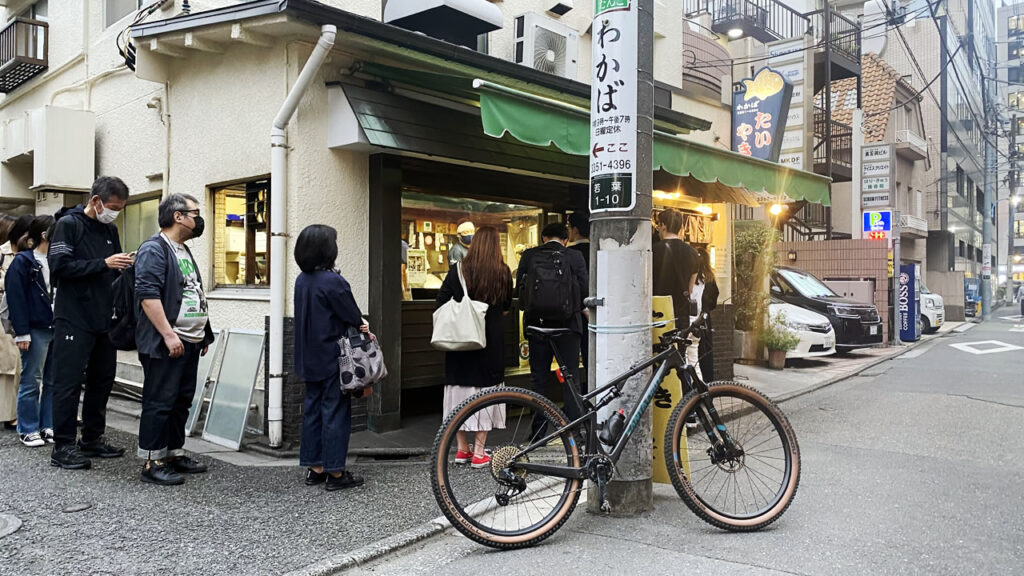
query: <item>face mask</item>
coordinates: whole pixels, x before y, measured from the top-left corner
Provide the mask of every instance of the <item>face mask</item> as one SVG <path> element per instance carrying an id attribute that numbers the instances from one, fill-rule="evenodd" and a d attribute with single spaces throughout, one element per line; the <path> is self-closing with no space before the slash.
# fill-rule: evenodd
<path id="1" fill-rule="evenodd" d="M 119 210 L 114 210 L 106 208 L 100 200 L 100 205 L 103 209 L 103 213 L 97 213 L 97 220 L 104 224 L 110 224 L 114 222 L 117 218 L 120 212 Z"/>
<path id="2" fill-rule="evenodd" d="M 461 238 L 460 239 L 463 244 L 469 245 L 473 239 L 473 235 L 463 235 L 459 237 Z"/>
<path id="3" fill-rule="evenodd" d="M 191 230 L 191 239 L 195 239 L 201 237 L 205 229 L 205 222 L 202 216 L 197 216 L 193 218 L 194 226 Z"/>

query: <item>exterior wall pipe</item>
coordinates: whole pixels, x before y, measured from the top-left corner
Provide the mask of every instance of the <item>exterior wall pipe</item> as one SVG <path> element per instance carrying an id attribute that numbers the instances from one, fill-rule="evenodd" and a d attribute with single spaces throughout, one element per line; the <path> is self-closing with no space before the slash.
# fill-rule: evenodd
<path id="1" fill-rule="evenodd" d="M 268 428 L 269 442 L 272 447 L 280 447 L 282 442 L 283 398 L 283 335 L 287 249 L 287 236 L 285 211 L 287 204 L 287 127 L 303 95 L 334 45 L 337 29 L 335 25 L 323 25 L 321 36 L 274 120 L 271 131 L 271 198 L 270 313 L 269 377 Z"/>

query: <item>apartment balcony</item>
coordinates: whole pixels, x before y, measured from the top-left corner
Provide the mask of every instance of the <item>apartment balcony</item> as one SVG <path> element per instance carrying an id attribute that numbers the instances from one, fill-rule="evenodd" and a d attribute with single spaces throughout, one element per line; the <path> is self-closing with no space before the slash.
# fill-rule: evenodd
<path id="1" fill-rule="evenodd" d="M 927 220 L 908 214 L 901 214 L 899 223 L 900 227 L 901 237 L 928 239 L 928 224 Z"/>
<path id="2" fill-rule="evenodd" d="M 853 172 L 852 167 L 853 162 L 852 143 L 853 132 L 851 126 L 827 118 L 823 108 L 815 107 L 814 134 L 815 141 L 813 153 L 814 163 L 814 173 L 828 175 L 831 166 L 831 176 L 835 182 L 846 182 L 851 181 Z M 827 144 L 831 141 L 831 151 Z"/>
<path id="3" fill-rule="evenodd" d="M 802 36 L 807 30 L 808 22 L 804 15 L 775 0 L 684 0 L 684 13 L 689 17 L 704 13 L 711 14 L 713 31 L 731 39 L 736 39 L 749 36 L 763 43 Z"/>
<path id="4" fill-rule="evenodd" d="M 827 23 L 823 9 L 806 15 L 814 34 L 816 43 L 824 47 L 826 35 L 829 39 L 829 53 L 827 62 L 824 48 L 819 48 L 815 54 L 815 93 L 819 93 L 826 83 L 826 71 L 830 71 L 830 81 L 834 81 L 859 76 L 861 72 L 861 62 L 860 57 L 862 36 L 860 23 L 852 20 L 835 11 L 830 11 Z"/>
<path id="5" fill-rule="evenodd" d="M 732 84 L 732 72 L 731 57 L 727 49 L 705 32 L 692 29 L 684 24 L 683 37 L 683 54 L 682 87 L 684 91 L 720 100 L 723 83 L 728 86 Z"/>
<path id="6" fill-rule="evenodd" d="M 42 72 L 48 67 L 48 23 L 24 18 L 16 18 L 0 32 L 0 93 L 10 93 Z"/>
<path id="7" fill-rule="evenodd" d="M 898 130 L 895 136 L 895 148 L 897 155 L 913 161 L 926 159 L 928 154 L 927 146 L 927 142 L 924 138 L 909 130 Z"/>

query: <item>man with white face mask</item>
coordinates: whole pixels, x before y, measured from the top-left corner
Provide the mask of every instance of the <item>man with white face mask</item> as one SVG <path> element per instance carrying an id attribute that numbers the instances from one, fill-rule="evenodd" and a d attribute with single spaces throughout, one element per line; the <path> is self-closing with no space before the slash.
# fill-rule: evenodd
<path id="1" fill-rule="evenodd" d="M 104 439 L 106 407 L 116 372 L 116 351 L 109 338 L 113 305 L 112 283 L 121 271 L 132 265 L 133 257 L 122 252 L 117 227 L 113 224 L 129 195 L 128 187 L 117 177 L 101 177 L 93 183 L 89 200 L 85 207 L 76 207 L 56 222 L 48 257 L 52 282 L 56 289 L 54 316 L 53 360 L 55 368 L 53 390 L 54 447 L 50 465 L 67 469 L 85 469 L 91 466 L 90 457 L 111 458 L 123 456 L 125 449 L 109 445 Z M 76 446 L 76 428 L 83 371 L 85 374 L 85 389 L 82 404 L 82 435 Z"/>

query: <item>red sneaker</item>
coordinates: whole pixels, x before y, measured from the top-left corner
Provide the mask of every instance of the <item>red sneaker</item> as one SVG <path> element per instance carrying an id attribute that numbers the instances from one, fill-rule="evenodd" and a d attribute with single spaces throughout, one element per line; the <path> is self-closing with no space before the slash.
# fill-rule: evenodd
<path id="1" fill-rule="evenodd" d="M 469 463 L 473 458 L 473 453 L 469 451 L 465 452 L 458 450 L 455 457 L 455 464 L 464 464 Z"/>
<path id="2" fill-rule="evenodd" d="M 490 457 L 486 455 L 479 457 L 473 455 L 471 467 L 475 469 L 485 468 L 489 466 L 491 461 Z"/>

